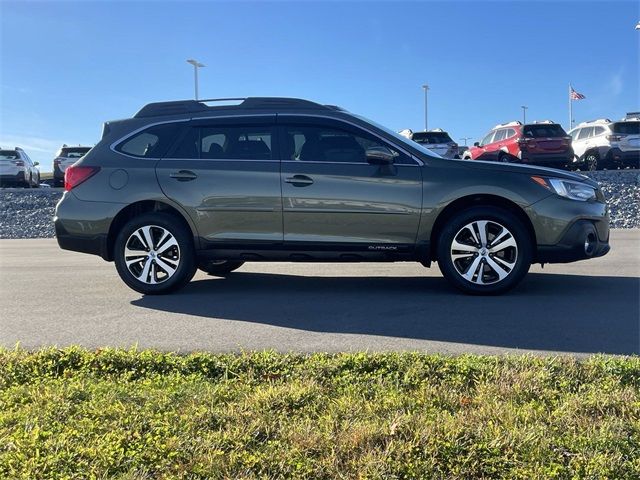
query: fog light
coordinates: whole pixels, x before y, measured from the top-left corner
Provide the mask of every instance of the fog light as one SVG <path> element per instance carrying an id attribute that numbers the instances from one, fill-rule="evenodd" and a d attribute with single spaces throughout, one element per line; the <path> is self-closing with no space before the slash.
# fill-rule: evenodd
<path id="1" fill-rule="evenodd" d="M 586 236 L 584 244 L 584 250 L 586 255 L 590 256 L 594 253 L 596 244 L 596 239 L 594 233 L 590 233 Z"/>

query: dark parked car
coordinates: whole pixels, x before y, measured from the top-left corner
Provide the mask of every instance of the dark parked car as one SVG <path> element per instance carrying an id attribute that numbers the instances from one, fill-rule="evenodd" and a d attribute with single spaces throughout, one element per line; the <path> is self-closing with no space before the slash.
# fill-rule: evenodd
<path id="1" fill-rule="evenodd" d="M 101 142 L 66 172 L 66 191 L 55 212 L 56 237 L 62 248 L 99 255 L 114 263 L 125 284 L 145 294 L 167 293 L 185 285 L 199 268 L 211 274 L 225 275 L 248 261 L 417 261 L 428 267 L 435 260 L 446 278 L 456 287 L 474 295 L 507 292 L 525 276 L 532 262 L 567 262 L 605 255 L 609 249 L 609 219 L 606 203 L 597 183 L 581 175 L 557 170 L 507 164 L 447 160 L 436 156 L 422 146 L 371 121 L 337 107 L 288 98 L 246 98 L 233 105 L 210 106 L 198 101 L 151 103 L 140 110 L 133 118 L 105 123 Z"/>

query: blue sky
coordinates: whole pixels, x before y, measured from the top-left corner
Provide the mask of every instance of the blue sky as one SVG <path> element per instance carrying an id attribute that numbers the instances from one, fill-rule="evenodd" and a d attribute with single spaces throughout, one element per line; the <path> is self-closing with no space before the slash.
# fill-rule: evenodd
<path id="1" fill-rule="evenodd" d="M 568 83 L 588 98 L 573 104 L 576 121 L 603 117 L 618 118 L 628 111 L 640 110 L 639 73 L 640 32 L 633 28 L 640 18 L 640 2 L 503 2 L 254 2 L 56 2 L 0 1 L 0 146 L 22 146 L 49 171 L 55 150 L 63 143 L 92 145 L 99 140 L 102 121 L 132 116 L 146 102 L 193 97 L 193 68 L 184 61 L 191 56 L 206 64 L 200 75 L 200 97 L 255 96 L 293 96 L 339 105 L 398 130 L 404 128 L 423 129 L 424 119 L 422 83 L 429 83 L 429 128 L 446 128 L 457 142 L 462 137 L 480 138 L 494 124 L 522 118 L 521 105 L 528 105 L 527 119 L 552 119 L 566 125 L 568 121 Z"/>

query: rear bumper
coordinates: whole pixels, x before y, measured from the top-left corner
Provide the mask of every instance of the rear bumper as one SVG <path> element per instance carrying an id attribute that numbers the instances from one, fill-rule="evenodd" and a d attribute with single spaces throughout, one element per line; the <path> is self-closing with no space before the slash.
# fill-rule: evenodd
<path id="1" fill-rule="evenodd" d="M 0 182 L 5 183 L 24 183 L 25 181 L 25 173 L 26 172 L 22 171 L 15 174 L 0 174 Z"/>
<path id="2" fill-rule="evenodd" d="M 608 253 L 610 249 L 608 232 L 605 240 L 600 239 L 594 222 L 589 220 L 579 220 L 572 224 L 563 236 L 559 243 L 549 246 L 538 246 L 537 253 L 536 263 L 567 263 L 592 258 L 600 257 Z"/>
<path id="3" fill-rule="evenodd" d="M 106 260 L 110 260 L 108 248 L 108 234 L 112 220 L 123 207 L 123 204 L 85 201 L 80 200 L 71 192 L 65 192 L 62 198 L 57 205 L 54 220 L 56 236 L 59 245 L 62 249 L 98 255 Z"/>
<path id="4" fill-rule="evenodd" d="M 557 154 L 536 154 L 528 152 L 520 152 L 519 158 L 521 163 L 526 164 L 546 166 L 569 166 L 576 163 L 572 149 L 569 151 Z"/>
<path id="5" fill-rule="evenodd" d="M 616 147 L 617 148 L 611 148 L 607 153 L 605 160 L 610 163 L 620 166 L 628 166 L 638 168 L 640 167 L 640 150 L 630 150 L 624 151 Z"/>

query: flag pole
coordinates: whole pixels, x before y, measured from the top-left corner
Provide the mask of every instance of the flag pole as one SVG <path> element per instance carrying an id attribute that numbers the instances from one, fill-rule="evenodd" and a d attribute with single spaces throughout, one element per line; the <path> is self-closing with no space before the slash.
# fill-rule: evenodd
<path id="1" fill-rule="evenodd" d="M 573 129 L 572 128 L 573 119 L 572 112 L 572 103 L 571 92 L 572 88 L 570 83 L 569 88 L 569 130 Z"/>

